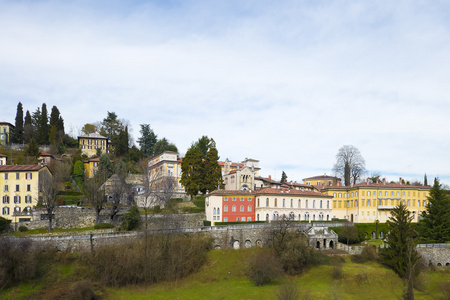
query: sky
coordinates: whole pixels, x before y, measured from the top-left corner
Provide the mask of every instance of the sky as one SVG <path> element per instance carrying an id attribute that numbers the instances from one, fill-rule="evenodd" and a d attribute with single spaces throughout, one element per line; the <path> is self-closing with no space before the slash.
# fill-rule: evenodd
<path id="1" fill-rule="evenodd" d="M 167 138 L 184 154 L 192 143 L 205 134 L 215 139 L 221 160 L 241 161 L 248 158 L 260 160 L 260 175 L 280 179 L 284 170 L 289 179 L 299 182 L 304 178 L 324 174 L 331 175 L 337 152 L 344 145 L 352 145 L 359 149 L 366 163 L 367 174 L 377 172 L 388 180 L 423 180 L 425 172 L 429 183 L 438 176 L 443 184 L 450 184 L 450 13 L 450 1 L 241 1 L 178 1 L 172 0 L 150 1 L 0 1 L 0 121 L 14 123 L 18 101 L 32 113 L 45 102 L 49 110 L 56 104 L 65 122 L 66 132 L 76 137 L 84 124 L 102 121 L 109 111 L 128 121 L 135 141 L 140 137 L 140 124 L 149 124 L 159 138 Z"/>

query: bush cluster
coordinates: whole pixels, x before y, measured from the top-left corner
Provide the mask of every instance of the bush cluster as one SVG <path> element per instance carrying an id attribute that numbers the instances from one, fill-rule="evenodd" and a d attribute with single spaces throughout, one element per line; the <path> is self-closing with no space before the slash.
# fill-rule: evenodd
<path id="1" fill-rule="evenodd" d="M 379 257 L 376 247 L 373 245 L 366 245 L 363 249 L 361 253 L 362 254 L 359 254 L 351 256 L 351 260 L 356 263 L 364 263 L 370 261 L 377 261 Z"/>
<path id="2" fill-rule="evenodd" d="M 283 275 L 283 270 L 278 259 L 274 256 L 273 252 L 266 252 L 258 252 L 252 255 L 248 260 L 247 275 L 254 283 L 254 284 L 258 286 L 270 283 Z"/>
<path id="3" fill-rule="evenodd" d="M 31 251 L 31 241 L 22 239 L 20 240 L 14 240 L 6 238 L 0 240 L 0 290 L 10 286 L 30 279 L 34 277 L 36 270 L 36 261 L 35 257 Z"/>

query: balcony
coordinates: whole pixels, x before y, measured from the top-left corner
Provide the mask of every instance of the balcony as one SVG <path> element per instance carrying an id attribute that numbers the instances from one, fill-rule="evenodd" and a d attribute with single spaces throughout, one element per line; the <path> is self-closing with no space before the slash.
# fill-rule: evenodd
<path id="1" fill-rule="evenodd" d="M 395 205 L 378 205 L 377 209 L 380 210 L 391 210 L 395 207 L 397 206 Z"/>

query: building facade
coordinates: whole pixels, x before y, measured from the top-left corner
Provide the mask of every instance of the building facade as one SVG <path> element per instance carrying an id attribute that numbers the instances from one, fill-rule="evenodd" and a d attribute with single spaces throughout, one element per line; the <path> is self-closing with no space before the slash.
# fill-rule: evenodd
<path id="1" fill-rule="evenodd" d="M 7 155 L 1 154 L 0 155 L 0 166 L 2 165 L 6 165 L 7 161 Z"/>
<path id="2" fill-rule="evenodd" d="M 78 140 L 79 148 L 81 149 L 82 153 L 90 157 L 97 155 L 97 149 L 100 149 L 102 154 L 105 153 L 110 153 L 111 149 L 111 142 L 105 137 L 96 132 L 83 136 L 78 136 Z"/>
<path id="3" fill-rule="evenodd" d="M 14 130 L 15 126 L 10 123 L 6 122 L 0 122 L 0 145 L 1 145 L 5 146 L 10 144 L 11 142 L 12 137 L 14 133 Z"/>
<path id="4" fill-rule="evenodd" d="M 39 197 L 39 178 L 43 172 L 47 172 L 51 174 L 47 166 L 39 165 L 0 165 L 0 174 L 1 216 L 14 222 L 26 222 L 31 221 L 31 211 L 38 201 Z"/>
<path id="5" fill-rule="evenodd" d="M 321 191 L 322 193 L 332 197 L 333 218 L 344 219 L 357 223 L 370 223 L 379 222 L 383 223 L 387 221 L 391 215 L 391 210 L 395 207 L 403 203 L 411 213 L 413 218 L 413 222 L 418 222 L 421 214 L 425 210 L 428 203 L 427 197 L 429 196 L 430 186 L 414 186 L 403 184 L 401 178 L 398 183 L 387 183 L 384 178 L 381 182 L 373 183 L 368 180 L 365 182 L 350 186 L 337 185 L 324 187 Z"/>
<path id="6" fill-rule="evenodd" d="M 85 174 L 85 177 L 90 178 L 94 177 L 94 175 L 96 175 L 98 171 L 99 165 L 99 158 L 93 158 L 83 161 Z"/>
<path id="7" fill-rule="evenodd" d="M 174 192 L 177 197 L 185 198 L 185 193 L 184 188 L 181 184 L 181 163 L 182 159 L 178 157 L 178 153 L 171 151 L 166 151 L 161 154 L 151 159 L 148 163 L 148 181 L 149 186 L 152 186 L 152 189 L 158 189 L 158 186 L 164 185 L 167 186 L 167 182 L 164 182 L 171 178 L 175 181 Z"/>
<path id="8" fill-rule="evenodd" d="M 227 159 L 224 163 L 222 171 L 225 190 L 254 190 L 256 186 L 255 176 L 256 178 L 260 169 L 258 160 L 246 158 L 242 163 L 233 163 Z"/>
<path id="9" fill-rule="evenodd" d="M 315 176 L 302 179 L 304 185 L 309 185 L 315 186 L 319 189 L 324 186 L 334 186 L 341 182 L 341 179 L 337 177 L 324 174 L 324 175 Z"/>

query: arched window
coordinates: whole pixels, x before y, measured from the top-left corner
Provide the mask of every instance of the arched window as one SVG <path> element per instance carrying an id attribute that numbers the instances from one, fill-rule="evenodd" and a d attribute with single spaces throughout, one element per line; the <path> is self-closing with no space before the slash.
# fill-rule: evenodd
<path id="1" fill-rule="evenodd" d="M 266 207 L 270 206 L 269 205 L 269 198 L 267 198 L 266 201 Z"/>
<path id="2" fill-rule="evenodd" d="M 228 212 L 228 208 L 226 204 L 224 207 L 224 212 Z"/>
<path id="3" fill-rule="evenodd" d="M 285 199 L 283 197 L 282 206 L 283 207 L 285 207 Z"/>
<path id="4" fill-rule="evenodd" d="M 213 211 L 213 215 L 216 215 L 216 208 L 214 208 Z"/>
<path id="5" fill-rule="evenodd" d="M 290 202 L 290 206 L 292 209 L 293 205 L 293 199 L 291 199 Z"/>
<path id="6" fill-rule="evenodd" d="M 301 200 L 299 198 L 298 203 L 298 208 L 301 208 Z"/>
<path id="7" fill-rule="evenodd" d="M 220 208 L 217 208 L 217 215 L 220 215 Z"/>
<path id="8" fill-rule="evenodd" d="M 277 198 L 275 198 L 274 202 L 274 206 L 277 207 Z"/>
<path id="9" fill-rule="evenodd" d="M 322 208 L 322 200 L 320 200 L 320 208 Z"/>

